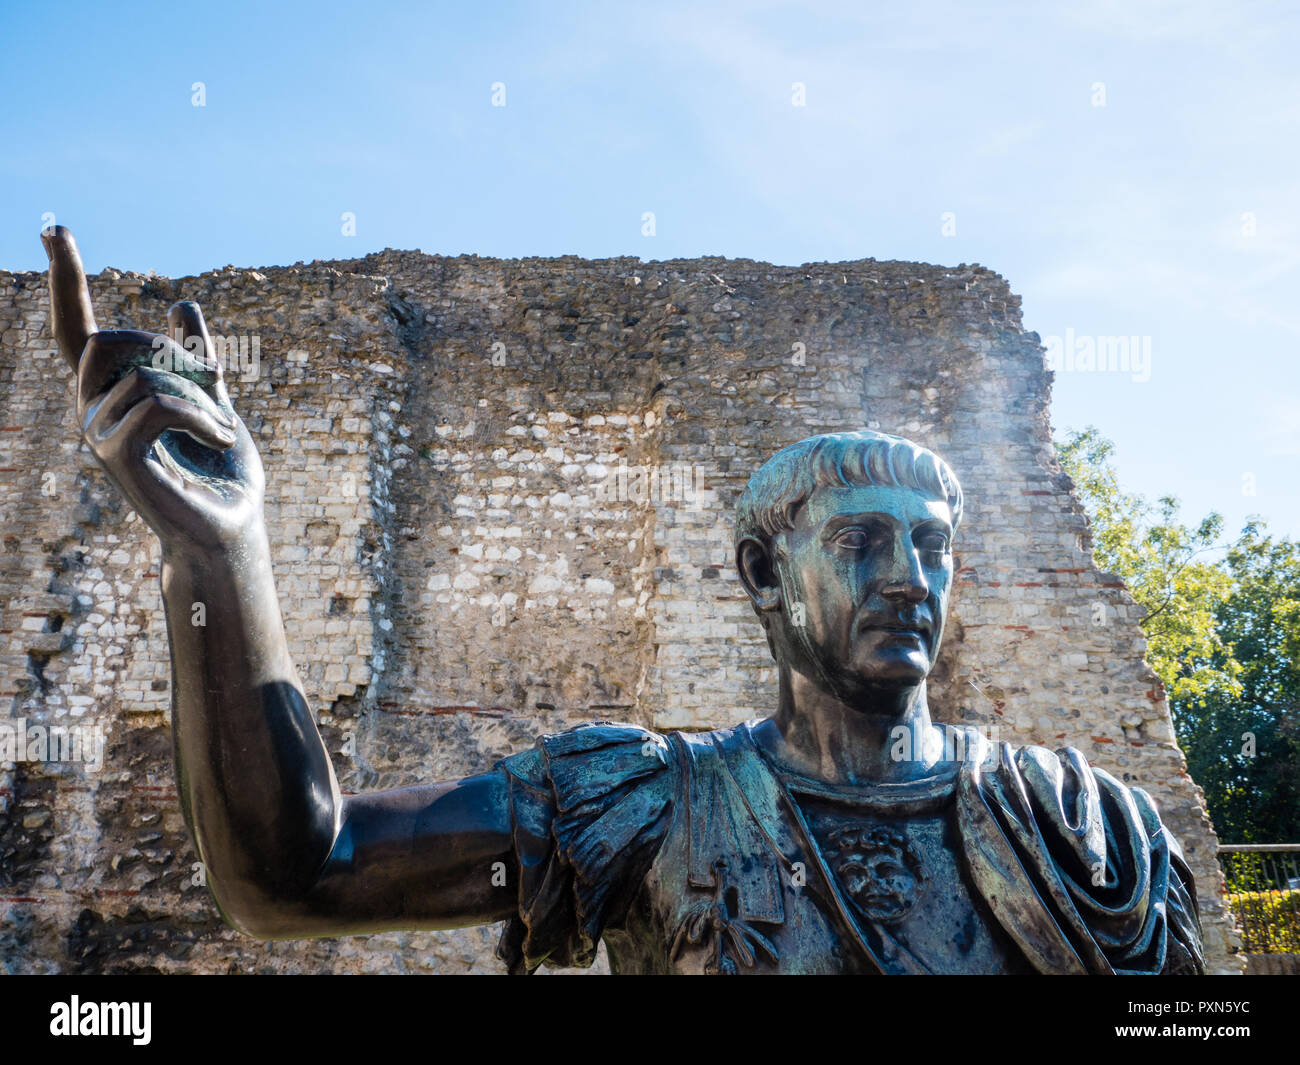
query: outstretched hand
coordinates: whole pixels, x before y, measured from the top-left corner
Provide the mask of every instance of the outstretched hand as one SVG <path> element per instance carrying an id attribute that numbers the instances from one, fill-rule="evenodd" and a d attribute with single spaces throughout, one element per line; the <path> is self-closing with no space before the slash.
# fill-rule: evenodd
<path id="1" fill-rule="evenodd" d="M 260 515 L 264 485 L 263 467 L 251 438 L 230 403 L 220 364 L 198 304 L 186 301 L 174 304 L 168 314 L 169 337 L 136 330 L 97 330 L 86 278 L 75 240 L 65 227 L 54 225 L 41 233 L 49 260 L 52 329 L 62 355 L 76 373 L 78 422 L 89 447 L 139 514 L 167 547 L 227 547 L 237 543 Z"/>

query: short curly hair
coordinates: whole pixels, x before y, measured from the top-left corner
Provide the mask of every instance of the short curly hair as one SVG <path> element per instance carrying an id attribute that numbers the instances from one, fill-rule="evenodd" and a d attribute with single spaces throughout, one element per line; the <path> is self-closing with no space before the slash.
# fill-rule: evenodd
<path id="1" fill-rule="evenodd" d="M 796 512 L 818 487 L 873 486 L 896 486 L 916 489 L 946 502 L 952 513 L 954 530 L 960 521 L 963 504 L 962 490 L 954 472 L 945 461 L 931 451 L 907 439 L 869 430 L 816 435 L 782 449 L 753 474 L 738 502 L 734 537 L 737 547 L 745 538 L 755 538 L 767 545 L 777 533 L 793 528 Z"/>

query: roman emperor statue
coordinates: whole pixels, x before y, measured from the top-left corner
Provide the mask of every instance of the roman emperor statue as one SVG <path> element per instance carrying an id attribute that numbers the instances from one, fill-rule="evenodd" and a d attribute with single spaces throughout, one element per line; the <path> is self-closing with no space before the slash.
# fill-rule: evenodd
<path id="1" fill-rule="evenodd" d="M 1109 974 L 1202 973 L 1204 966 L 1194 885 L 1179 848 L 1147 794 L 1090 765 L 1077 750 L 989 743 L 977 730 L 932 722 L 926 686 L 943 635 L 963 500 L 957 476 L 939 456 L 907 439 L 864 430 L 816 436 L 780 450 L 751 478 L 735 513 L 735 564 L 779 670 L 776 713 L 719 731 L 661 735 L 631 724 L 597 722 L 552 735 L 474 776 L 388 791 L 343 796 L 287 649 L 263 518 L 263 464 L 227 393 L 199 307 L 187 301 L 171 307 L 168 338 L 138 331 L 97 331 L 79 253 L 68 231 L 46 230 L 54 337 L 75 374 L 77 419 L 87 445 L 162 545 L 161 575 L 173 672 L 175 771 L 184 814 L 222 916 L 239 931 L 263 939 L 353 935 L 395 929 L 444 929 L 505 921 L 498 953 L 512 972 L 591 964 L 603 940 L 614 973 Z M 192 603 L 206 604 L 208 626 L 190 624 Z"/>

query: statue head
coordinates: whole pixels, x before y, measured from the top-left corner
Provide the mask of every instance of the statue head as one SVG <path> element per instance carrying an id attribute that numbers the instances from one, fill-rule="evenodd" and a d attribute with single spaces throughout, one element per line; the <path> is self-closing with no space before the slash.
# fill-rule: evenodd
<path id="1" fill-rule="evenodd" d="M 874 695 L 921 685 L 930 671 L 940 646 L 953 574 L 952 540 L 962 512 L 962 492 L 952 469 L 934 453 L 906 439 L 866 430 L 814 436 L 781 450 L 752 476 L 738 504 L 735 534 L 737 564 L 741 579 L 767 632 L 769 646 L 778 665 L 792 669 L 850 705 L 870 711 Z"/>

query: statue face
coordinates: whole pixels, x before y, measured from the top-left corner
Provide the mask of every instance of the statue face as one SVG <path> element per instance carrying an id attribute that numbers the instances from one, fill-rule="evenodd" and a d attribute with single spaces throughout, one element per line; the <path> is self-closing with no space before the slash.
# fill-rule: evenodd
<path id="1" fill-rule="evenodd" d="M 854 701 L 875 691 L 920 685 L 932 668 L 940 643 L 952 579 L 952 515 L 947 503 L 906 487 L 818 487 L 796 516 L 794 529 L 785 534 L 788 597 L 803 601 L 782 603 L 784 638 L 779 641 L 793 666 L 817 682 L 829 677 L 834 694 Z M 796 630 L 801 622 L 805 627 L 807 643 Z"/>

